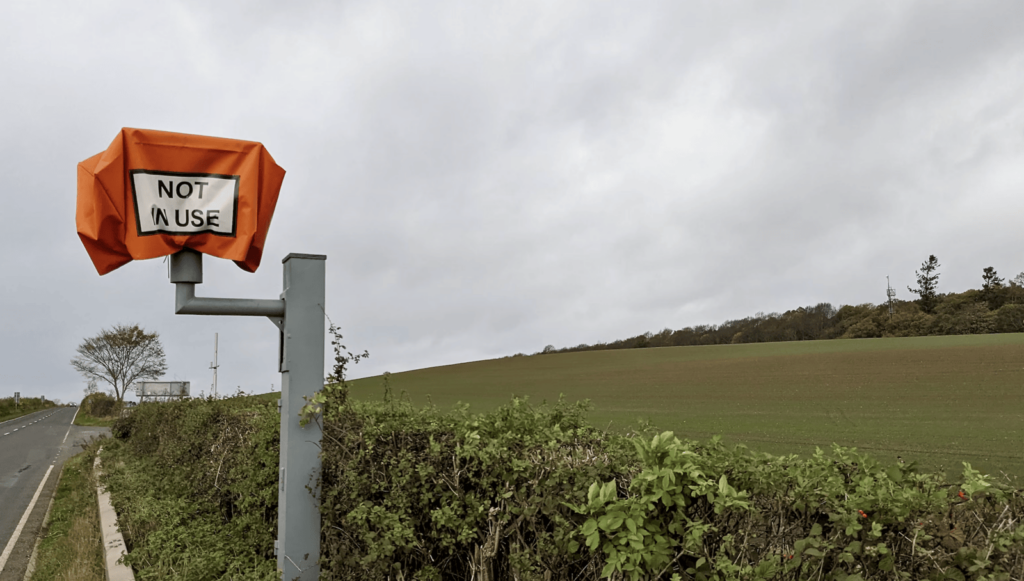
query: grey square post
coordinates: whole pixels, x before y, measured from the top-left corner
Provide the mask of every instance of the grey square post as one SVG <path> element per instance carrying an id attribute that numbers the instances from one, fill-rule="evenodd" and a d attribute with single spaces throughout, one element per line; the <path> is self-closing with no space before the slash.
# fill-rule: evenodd
<path id="1" fill-rule="evenodd" d="M 317 580 L 319 573 L 320 516 L 319 507 L 319 490 L 314 489 L 320 469 L 321 426 L 315 421 L 300 427 L 299 412 L 305 403 L 303 396 L 311 397 L 324 386 L 325 255 L 289 254 L 284 260 L 284 293 L 285 311 L 282 342 L 281 451 L 279 482 L 278 553 L 278 569 L 284 571 L 284 579 Z"/>
<path id="2" fill-rule="evenodd" d="M 325 255 L 289 254 L 284 260 L 284 291 L 279 300 L 206 298 L 195 296 L 195 285 L 202 283 L 202 254 L 186 248 L 170 257 L 170 279 L 176 286 L 175 314 L 266 316 L 279 328 L 281 337 L 279 370 L 282 374 L 279 483 L 278 539 L 275 544 L 278 568 L 286 581 L 314 581 L 319 578 L 320 534 L 319 490 L 315 489 L 321 466 L 319 454 L 322 436 L 321 426 L 314 421 L 300 427 L 299 412 L 305 403 L 304 396 L 309 397 L 322 388 L 324 376 Z"/>

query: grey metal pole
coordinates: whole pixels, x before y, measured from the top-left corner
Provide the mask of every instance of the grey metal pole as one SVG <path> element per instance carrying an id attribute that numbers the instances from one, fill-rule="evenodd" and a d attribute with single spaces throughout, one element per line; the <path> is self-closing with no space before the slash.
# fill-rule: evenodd
<path id="1" fill-rule="evenodd" d="M 278 568 L 284 571 L 284 579 L 316 580 L 319 576 L 320 516 L 320 496 L 316 481 L 320 471 L 321 426 L 314 421 L 300 427 L 299 412 L 305 403 L 303 396 L 310 397 L 324 386 L 325 255 L 289 254 L 284 260 L 284 292 L 282 296 L 286 305 L 283 332 L 281 416 L 281 445 L 278 536 Z M 313 496 L 306 488 L 313 489 Z"/>
<path id="2" fill-rule="evenodd" d="M 278 538 L 275 544 L 278 568 L 286 581 L 316 581 L 319 577 L 320 535 L 320 495 L 316 486 L 320 471 L 321 426 L 314 421 L 300 427 L 299 412 L 305 403 L 304 396 L 310 397 L 324 386 L 325 255 L 293 254 L 284 257 L 284 291 L 279 300 L 205 298 L 195 297 L 195 285 L 202 283 L 202 255 L 186 248 L 170 257 L 170 279 L 176 286 L 175 314 L 268 316 L 281 331 L 280 371 L 282 375 L 279 486 Z"/>

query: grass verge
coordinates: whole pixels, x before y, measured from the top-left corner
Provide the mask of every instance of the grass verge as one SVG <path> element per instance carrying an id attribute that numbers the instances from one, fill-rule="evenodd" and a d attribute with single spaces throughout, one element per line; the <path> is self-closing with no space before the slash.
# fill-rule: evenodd
<path id="1" fill-rule="evenodd" d="M 84 451 L 69 459 L 63 467 L 50 515 L 50 519 L 39 546 L 32 581 L 104 581 L 105 577 L 96 490 L 96 482 L 92 471 L 94 458 L 99 444 L 98 440 L 87 445 Z"/>
<path id="2" fill-rule="evenodd" d="M 115 419 L 114 417 L 96 417 L 84 411 L 79 411 L 74 422 L 75 425 L 86 426 L 112 427 Z"/>

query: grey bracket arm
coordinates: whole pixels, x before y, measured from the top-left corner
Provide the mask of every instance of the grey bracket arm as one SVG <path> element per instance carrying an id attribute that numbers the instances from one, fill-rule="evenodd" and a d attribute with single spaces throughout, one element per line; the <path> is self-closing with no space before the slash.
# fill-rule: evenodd
<path id="1" fill-rule="evenodd" d="M 285 311 L 285 303 L 283 299 L 243 299 L 195 297 L 195 284 L 202 284 L 202 254 L 190 249 L 184 249 L 170 257 L 170 281 L 176 285 L 175 302 L 175 314 L 241 316 L 267 316 L 281 329 Z"/>

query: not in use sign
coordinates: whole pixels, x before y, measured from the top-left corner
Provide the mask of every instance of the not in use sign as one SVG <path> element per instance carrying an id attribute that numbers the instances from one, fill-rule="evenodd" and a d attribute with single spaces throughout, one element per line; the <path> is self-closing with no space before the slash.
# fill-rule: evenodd
<path id="1" fill-rule="evenodd" d="M 138 235 L 143 236 L 158 234 L 187 235 L 207 233 L 223 236 L 235 237 L 237 229 L 238 196 L 240 176 L 200 173 L 183 173 L 137 169 L 130 172 Z"/>

